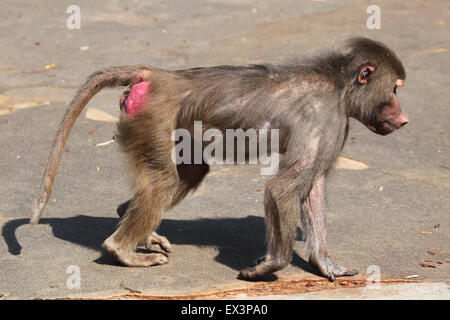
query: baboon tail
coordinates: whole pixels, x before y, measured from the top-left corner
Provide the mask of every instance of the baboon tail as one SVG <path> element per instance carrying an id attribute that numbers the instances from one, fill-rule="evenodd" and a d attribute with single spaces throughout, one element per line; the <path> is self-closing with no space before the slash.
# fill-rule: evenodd
<path id="1" fill-rule="evenodd" d="M 68 137 L 75 121 L 85 106 L 96 93 L 107 87 L 112 87 L 127 86 L 148 79 L 151 70 L 149 67 L 137 65 L 138 66 L 123 66 L 107 68 L 96 72 L 89 76 L 86 81 L 79 89 L 76 95 L 70 103 L 59 126 L 56 136 L 53 142 L 39 192 L 34 202 L 30 222 L 32 224 L 37 224 L 44 208 L 50 197 L 54 180 L 61 157 Z"/>

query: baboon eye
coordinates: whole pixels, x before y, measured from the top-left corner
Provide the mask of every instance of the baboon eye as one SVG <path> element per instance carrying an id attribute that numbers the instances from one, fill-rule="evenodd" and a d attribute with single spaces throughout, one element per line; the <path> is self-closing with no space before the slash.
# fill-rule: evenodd
<path id="1" fill-rule="evenodd" d="M 358 76 L 358 81 L 360 84 L 364 84 L 368 82 L 370 74 L 375 70 L 375 67 L 371 66 L 365 66 L 360 72 Z"/>

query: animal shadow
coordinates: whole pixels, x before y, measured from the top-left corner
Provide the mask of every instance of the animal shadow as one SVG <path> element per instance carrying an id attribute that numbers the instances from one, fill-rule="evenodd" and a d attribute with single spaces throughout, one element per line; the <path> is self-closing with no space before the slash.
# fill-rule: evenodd
<path id="1" fill-rule="evenodd" d="M 167 237 L 172 244 L 179 245 L 213 246 L 218 249 L 218 254 L 215 258 L 216 261 L 237 270 L 252 266 L 266 252 L 265 235 L 265 225 L 264 218 L 255 216 L 248 216 L 244 218 L 212 218 L 192 220 L 185 220 L 163 219 L 158 229 L 158 233 Z M 95 261 L 100 264 L 118 265 L 117 261 L 102 248 L 103 241 L 113 233 L 119 223 L 119 218 L 97 217 L 92 217 L 84 215 L 79 215 L 69 218 L 44 218 L 40 220 L 40 224 L 47 224 L 51 226 L 53 234 L 57 238 L 101 252 L 102 256 Z M 8 222 L 3 226 L 2 235 L 8 247 L 9 254 L 20 255 L 22 248 L 15 235 L 15 231 L 21 226 L 29 223 L 29 219 L 16 219 Z M 308 263 L 295 253 L 292 264 L 309 272 L 315 273 Z M 301 240 L 303 236 L 299 228 L 297 240 Z"/>

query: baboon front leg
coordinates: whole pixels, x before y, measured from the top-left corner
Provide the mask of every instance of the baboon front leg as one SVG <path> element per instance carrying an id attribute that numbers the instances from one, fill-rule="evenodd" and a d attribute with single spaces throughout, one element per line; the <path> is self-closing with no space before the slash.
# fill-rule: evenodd
<path id="1" fill-rule="evenodd" d="M 326 225 L 325 202 L 324 176 L 321 176 L 316 179 L 308 196 L 302 204 L 301 209 L 302 220 L 303 224 L 306 229 L 307 237 L 306 241 L 310 254 L 309 262 L 321 272 L 321 274 L 328 278 L 330 281 L 334 281 L 335 277 L 346 276 L 353 276 L 359 272 L 355 269 L 352 270 L 345 267 L 334 264 L 328 256 L 327 254 L 326 237 Z"/>
<path id="2" fill-rule="evenodd" d="M 265 257 L 261 259 L 255 267 L 249 268 L 241 271 L 240 276 L 244 278 L 255 278 L 270 272 L 274 272 L 280 270 L 291 262 L 293 250 L 293 246 L 295 242 L 298 219 L 298 197 L 296 191 L 297 185 L 291 181 L 285 181 L 289 174 L 289 169 L 284 172 L 280 172 L 266 183 L 265 194 L 266 234 L 268 248 Z"/>

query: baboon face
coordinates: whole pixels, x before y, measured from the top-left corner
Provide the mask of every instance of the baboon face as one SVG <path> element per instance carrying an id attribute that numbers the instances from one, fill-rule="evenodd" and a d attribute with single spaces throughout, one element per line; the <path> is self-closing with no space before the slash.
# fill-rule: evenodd
<path id="1" fill-rule="evenodd" d="M 386 135 L 405 125 L 408 121 L 407 115 L 401 110 L 396 88 L 404 86 L 406 74 L 402 64 L 393 51 L 382 43 L 365 39 L 354 39 L 349 42 L 353 49 L 349 55 L 349 61 L 348 68 L 350 85 L 347 94 L 347 104 L 348 115 L 360 121 L 372 131 L 381 135 Z"/>
<path id="2" fill-rule="evenodd" d="M 399 78 L 392 71 L 378 70 L 374 65 L 366 65 L 361 68 L 356 78 L 354 92 L 352 93 L 353 97 L 353 101 L 356 101 L 354 111 L 350 115 L 362 123 L 373 132 L 382 135 L 386 135 L 400 128 L 408 123 L 408 118 L 401 108 L 397 94 L 397 88 L 404 86 L 404 80 Z"/>
<path id="3" fill-rule="evenodd" d="M 359 120 L 373 132 L 382 135 L 386 135 L 391 133 L 400 128 L 408 123 L 408 118 L 401 108 L 397 94 L 397 87 L 401 87 L 405 84 L 403 79 L 397 79 L 391 89 L 392 91 L 386 95 L 390 98 L 386 101 L 380 102 L 380 104 L 374 108 L 369 118 L 362 118 Z M 360 81 L 364 81 L 363 75 L 359 74 L 358 79 Z M 361 73 L 365 73 L 363 70 Z"/>

